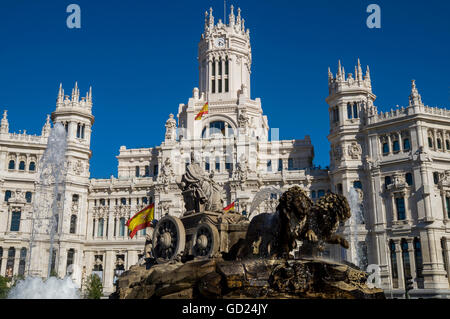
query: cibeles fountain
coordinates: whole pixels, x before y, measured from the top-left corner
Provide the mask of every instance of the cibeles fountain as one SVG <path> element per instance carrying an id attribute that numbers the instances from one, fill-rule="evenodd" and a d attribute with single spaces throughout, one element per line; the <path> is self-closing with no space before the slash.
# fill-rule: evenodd
<path id="1" fill-rule="evenodd" d="M 368 274 L 355 265 L 327 259 L 320 256 L 326 245 L 337 245 L 345 249 L 350 248 L 352 239 L 347 239 L 336 233 L 340 225 L 351 219 L 351 212 L 348 200 L 343 196 L 330 193 L 313 202 L 301 187 L 294 186 L 281 193 L 275 212 L 256 214 L 251 220 L 237 212 L 223 211 L 223 189 L 214 181 L 214 176 L 206 174 L 194 156 L 178 184 L 184 199 L 185 211 L 180 218 L 166 214 L 155 224 L 152 240 L 148 241 L 145 250 L 149 252 L 146 263 L 133 266 L 116 281 L 116 292 L 109 297 L 126 299 L 143 298 L 335 298 L 385 298 L 382 289 L 367 287 Z M 270 189 L 255 197 L 253 208 L 257 207 L 264 197 L 276 190 Z"/>
<path id="2" fill-rule="evenodd" d="M 64 210 L 64 201 L 66 174 L 66 152 L 67 142 L 65 129 L 62 124 L 56 123 L 50 133 L 46 149 L 38 165 L 38 179 L 36 183 L 36 191 L 33 203 L 33 210 L 31 216 L 31 232 L 27 265 L 27 275 L 24 280 L 20 280 L 10 291 L 8 298 L 31 299 L 70 299 L 79 298 L 79 291 L 69 275 L 62 279 L 51 277 L 52 264 L 56 260 L 55 246 L 55 237 L 58 231 L 58 220 Z M 49 256 L 47 273 L 43 274 L 35 270 L 41 261 L 40 251 L 48 248 Z"/>

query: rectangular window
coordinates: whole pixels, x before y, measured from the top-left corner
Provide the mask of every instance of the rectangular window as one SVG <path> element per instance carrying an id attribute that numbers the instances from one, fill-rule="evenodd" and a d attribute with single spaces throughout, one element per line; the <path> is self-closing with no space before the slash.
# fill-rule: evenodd
<path id="1" fill-rule="evenodd" d="M 11 224 L 10 231 L 19 231 L 20 227 L 21 213 L 20 211 L 18 212 L 14 212 L 12 213 Z"/>
<path id="2" fill-rule="evenodd" d="M 153 176 L 157 176 L 158 174 L 158 164 L 156 164 L 155 166 L 154 164 L 153 171 Z"/>
<path id="3" fill-rule="evenodd" d="M 220 158 L 216 158 L 215 165 L 215 169 L 216 171 L 220 171 Z"/>
<path id="4" fill-rule="evenodd" d="M 318 196 L 318 198 L 320 198 L 324 196 L 325 195 L 325 191 L 323 190 L 318 190 L 317 194 Z"/>
<path id="5" fill-rule="evenodd" d="M 358 118 L 358 108 L 356 102 L 353 106 L 353 116 L 354 118 Z"/>
<path id="6" fill-rule="evenodd" d="M 225 92 L 229 92 L 229 85 L 228 78 L 224 80 L 225 82 Z"/>
<path id="7" fill-rule="evenodd" d="M 348 119 L 351 119 L 352 117 L 352 108 L 350 103 L 348 103 L 347 108 L 347 113 Z"/>
<path id="8" fill-rule="evenodd" d="M 145 167 L 145 176 L 148 177 L 150 176 L 150 170 L 148 165 L 146 166 Z"/>
<path id="9" fill-rule="evenodd" d="M 268 160 L 267 163 L 267 171 L 270 172 L 272 171 L 272 164 L 271 160 Z"/>
<path id="10" fill-rule="evenodd" d="M 446 197 L 446 209 L 448 218 L 450 218 L 450 197 Z"/>
<path id="11" fill-rule="evenodd" d="M 218 92 L 221 93 L 222 93 L 222 79 L 219 79 L 218 82 L 219 82 L 218 85 Z"/>
<path id="12" fill-rule="evenodd" d="M 214 93 L 215 93 L 215 79 L 212 79 L 211 86 L 211 92 Z"/>
<path id="13" fill-rule="evenodd" d="M 228 75 L 229 73 L 229 63 L 227 59 L 225 62 L 225 74 Z"/>
<path id="14" fill-rule="evenodd" d="M 206 157 L 205 160 L 205 171 L 209 171 L 210 169 L 210 162 L 209 157 Z"/>
<path id="15" fill-rule="evenodd" d="M 136 177 L 140 177 L 140 168 L 141 167 L 137 166 L 135 168 L 135 175 Z"/>
<path id="16" fill-rule="evenodd" d="M 401 197 L 395 199 L 397 214 L 397 219 L 400 220 L 405 220 L 406 218 L 405 202 L 403 197 Z"/>
<path id="17" fill-rule="evenodd" d="M 293 170 L 294 168 L 294 163 L 292 158 L 289 158 L 288 161 L 288 170 Z"/>
<path id="18" fill-rule="evenodd" d="M 280 159 L 278 161 L 278 171 L 282 171 L 283 169 L 283 161 L 284 160 Z"/>

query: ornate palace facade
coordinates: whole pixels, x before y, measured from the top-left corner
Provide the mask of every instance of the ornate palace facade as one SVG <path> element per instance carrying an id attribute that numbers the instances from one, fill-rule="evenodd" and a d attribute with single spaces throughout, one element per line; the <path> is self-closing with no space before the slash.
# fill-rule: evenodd
<path id="1" fill-rule="evenodd" d="M 348 195 L 351 187 L 357 188 L 363 206 L 364 224 L 357 225 L 360 244 L 355 248 L 365 252 L 368 264 L 380 265 L 382 283 L 389 293 L 400 295 L 403 291 L 405 274 L 415 278 L 413 296 L 443 296 L 449 293 L 448 271 L 450 230 L 450 112 L 444 109 L 425 106 L 413 82 L 409 105 L 386 113 L 378 112 L 374 103 L 369 70 L 363 75 L 359 61 L 354 73 L 346 75 L 340 64 L 336 76 L 328 72 L 330 124 L 331 161 L 329 170 L 313 168 L 314 151 L 309 136 L 298 140 L 278 140 L 278 130 L 270 129 L 259 98 L 251 99 L 251 72 L 252 56 L 249 31 L 245 26 L 239 9 L 236 16 L 232 9 L 226 25 L 220 19 L 216 24 L 211 10 L 205 14 L 205 29 L 199 44 L 199 87 L 194 89 L 187 103 L 179 104 L 177 116 L 170 114 L 165 126 L 165 140 L 158 146 L 151 148 L 128 149 L 124 146 L 120 147 L 118 158 L 118 176 L 107 179 L 91 179 L 89 169 L 91 128 L 94 122 L 92 111 L 92 91 L 81 99 L 77 84 L 68 97 L 60 87 L 55 111 L 47 119 L 40 136 L 10 133 L 6 111 L 1 122 L 0 133 L 0 179 L 2 198 L 0 209 L 0 275 L 27 274 L 27 261 L 36 181 L 39 174 L 37 165 L 45 149 L 52 123 L 61 122 L 66 128 L 68 145 L 67 158 L 68 167 L 63 210 L 59 217 L 54 258 L 50 259 L 48 235 L 38 236 L 32 252 L 30 272 L 36 275 L 46 276 L 49 259 L 51 267 L 61 278 L 69 271 L 80 287 L 88 275 L 94 272 L 101 276 L 106 294 L 113 291 L 116 276 L 138 262 L 144 253 L 145 229 L 130 240 L 125 224 L 130 216 L 154 201 L 156 220 L 167 214 L 179 216 L 183 213 L 184 205 L 178 183 L 193 155 L 224 189 L 223 198 L 226 205 L 235 201 L 238 212 L 246 211 L 250 218 L 259 213 L 274 210 L 279 190 L 283 191 L 296 184 L 305 188 L 314 200 L 329 191 Z M 256 208 L 250 205 L 262 189 L 271 189 L 266 198 Z M 350 252 L 330 249 L 326 254 L 334 258 L 348 258 Z M 209 107 L 208 114 L 200 120 L 194 119 L 207 102 Z M 348 226 L 341 230 L 348 233 Z"/>

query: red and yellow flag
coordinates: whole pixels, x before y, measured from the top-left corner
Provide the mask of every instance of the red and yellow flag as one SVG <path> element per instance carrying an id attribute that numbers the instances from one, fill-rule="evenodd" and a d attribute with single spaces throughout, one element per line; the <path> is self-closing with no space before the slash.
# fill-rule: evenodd
<path id="1" fill-rule="evenodd" d="M 154 218 L 154 202 L 137 213 L 127 221 L 126 225 L 130 231 L 130 238 L 133 238 L 134 236 L 137 232 L 138 231 L 150 226 Z"/>
<path id="2" fill-rule="evenodd" d="M 226 212 L 230 212 L 235 210 L 235 202 L 232 202 L 232 203 L 225 207 L 224 210 Z"/>
<path id="3" fill-rule="evenodd" d="M 195 120 L 201 120 L 203 115 L 206 114 L 208 114 L 208 103 L 209 102 L 205 103 L 200 112 L 196 115 Z"/>

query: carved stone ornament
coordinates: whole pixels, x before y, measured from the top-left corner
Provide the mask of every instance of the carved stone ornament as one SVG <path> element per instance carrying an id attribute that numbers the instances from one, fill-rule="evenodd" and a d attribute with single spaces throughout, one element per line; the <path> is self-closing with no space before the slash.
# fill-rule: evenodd
<path id="1" fill-rule="evenodd" d="M 361 157 L 362 151 L 361 147 L 358 143 L 354 142 L 352 142 L 351 145 L 348 145 L 348 155 L 353 159 L 360 159 Z"/>

